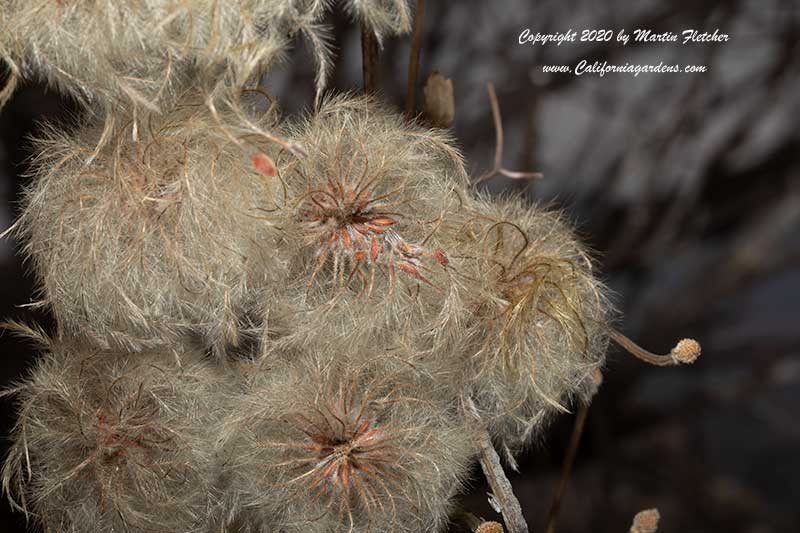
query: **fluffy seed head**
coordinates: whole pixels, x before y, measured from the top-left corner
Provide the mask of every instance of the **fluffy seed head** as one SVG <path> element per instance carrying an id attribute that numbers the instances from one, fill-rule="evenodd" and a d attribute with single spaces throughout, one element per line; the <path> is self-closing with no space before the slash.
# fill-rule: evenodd
<path id="1" fill-rule="evenodd" d="M 301 288 L 300 307 L 310 310 L 308 327 L 315 330 L 320 322 L 318 311 L 330 319 L 334 313 L 351 324 L 338 330 L 350 332 L 373 328 L 425 311 L 428 301 L 439 299 L 447 280 L 448 254 L 436 244 L 436 233 L 448 213 L 459 209 L 461 199 L 458 192 L 466 181 L 461 158 L 446 135 L 414 126 L 369 98 L 336 97 L 325 102 L 317 114 L 288 127 L 287 140 L 305 148 L 308 156 L 300 159 L 289 155 L 278 159 L 277 164 L 281 178 L 287 189 L 286 201 L 281 210 L 282 221 L 275 223 L 284 229 L 283 245 L 278 254 L 291 258 L 291 278 L 287 284 L 294 291 Z M 303 325 L 298 323 L 298 335 L 306 335 Z"/>
<path id="2" fill-rule="evenodd" d="M 82 101 L 97 103 L 107 112 L 122 107 L 155 110 L 172 101 L 188 83 L 203 85 L 211 94 L 228 87 L 239 87 L 283 56 L 292 34 L 301 33 L 309 39 L 319 64 L 318 91 L 324 87 L 329 61 L 329 53 L 324 32 L 318 22 L 324 11 L 326 2 L 319 0 L 236 0 L 221 2 L 214 0 L 175 1 L 107 0 L 84 1 L 24 0 L 3 0 L 0 4 L 0 57 L 22 76 L 42 79 Z"/>
<path id="3" fill-rule="evenodd" d="M 270 120 L 257 124 L 240 112 L 221 111 L 222 126 L 198 99 L 188 96 L 181 105 L 166 115 L 140 114 L 147 127 L 137 131 L 131 120 L 117 122 L 111 141 L 86 164 L 103 132 L 99 124 L 91 124 L 70 132 L 50 131 L 35 144 L 40 155 L 34 166 L 33 183 L 26 193 L 20 227 L 26 252 L 36 268 L 44 298 L 54 311 L 61 328 L 71 333 L 86 335 L 102 345 L 122 344 L 134 349 L 166 343 L 180 334 L 198 334 L 207 345 L 218 347 L 237 342 L 252 291 L 280 270 L 280 262 L 261 245 L 269 240 L 270 225 L 263 220 L 263 209 L 268 206 L 278 184 L 253 165 L 251 154 L 266 158 L 273 149 Z M 250 267 L 259 264 L 258 276 Z"/>
<path id="4" fill-rule="evenodd" d="M 387 34 L 400 35 L 408 33 L 411 29 L 411 21 L 409 5 L 407 0 L 344 0 L 344 8 L 352 17 L 374 33 L 380 43 Z"/>
<path id="5" fill-rule="evenodd" d="M 464 305 L 468 311 L 461 334 L 451 348 L 453 354 L 464 361 L 464 387 L 496 435 L 508 446 L 515 449 L 539 430 L 551 412 L 565 410 L 572 397 L 592 391 L 591 375 L 602 364 L 607 343 L 604 325 L 608 319 L 609 309 L 604 288 L 594 275 L 587 254 L 568 227 L 555 213 L 529 206 L 516 199 L 479 198 L 462 212 L 462 223 L 451 225 L 456 231 L 446 232 L 452 240 L 446 249 L 457 250 L 461 260 L 454 263 L 454 271 L 464 280 Z"/>
<path id="6" fill-rule="evenodd" d="M 295 337 L 303 344 L 311 335 L 326 338 L 349 335 L 351 343 L 385 342 L 391 336 L 399 337 L 434 374 L 453 377 L 450 398 L 471 397 L 494 433 L 510 449 L 517 449 L 542 428 L 551 413 L 565 410 L 574 397 L 588 398 L 594 387 L 589 376 L 602 365 L 607 342 L 606 327 L 610 311 L 603 286 L 595 276 L 587 253 L 558 215 L 514 199 L 474 198 L 467 192 L 451 146 L 433 133 L 409 126 L 368 99 L 337 98 L 325 104 L 318 114 L 289 128 L 288 139 L 307 148 L 309 156 L 303 160 L 279 158 L 277 166 L 288 193 L 283 213 L 284 242 L 301 251 L 292 255 L 290 290 L 278 300 L 296 299 Z M 304 297 L 296 298 L 296 288 L 306 286 Z"/>
<path id="7" fill-rule="evenodd" d="M 218 377 L 192 354 L 148 353 L 132 359 L 117 353 L 103 354 L 87 346 L 53 342 L 29 379 L 17 387 L 19 415 L 10 452 L 2 471 L 4 488 L 13 505 L 30 514 L 49 531 L 112 531 L 130 529 L 154 531 L 187 530 L 203 523 L 212 478 L 211 455 L 213 440 L 206 435 L 207 426 L 217 417 L 210 393 Z"/>
<path id="8" fill-rule="evenodd" d="M 324 526 L 332 530 L 382 531 L 386 530 L 405 531 L 436 530 L 446 519 L 449 502 L 465 473 L 473 448 L 468 435 L 458 431 L 453 412 L 444 405 L 428 398 L 429 389 L 420 387 L 413 372 L 401 372 L 378 361 L 354 368 L 336 360 L 335 352 L 307 357 L 294 356 L 291 368 L 260 377 L 240 403 L 248 406 L 235 424 L 241 433 L 231 452 L 238 478 L 231 489 L 248 493 L 245 506 L 260 508 L 269 524 L 278 527 L 307 525 L 312 528 Z"/>

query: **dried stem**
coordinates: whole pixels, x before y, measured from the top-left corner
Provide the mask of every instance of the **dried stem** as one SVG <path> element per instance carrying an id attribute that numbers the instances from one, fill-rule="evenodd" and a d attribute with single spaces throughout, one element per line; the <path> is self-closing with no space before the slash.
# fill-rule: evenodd
<path id="1" fill-rule="evenodd" d="M 701 354 L 701 347 L 699 343 L 693 339 L 682 339 L 672 349 L 669 354 L 663 355 L 654 354 L 641 347 L 620 332 L 610 326 L 607 333 L 617 344 L 636 357 L 650 364 L 658 366 L 669 366 L 683 363 L 690 364 L 694 362 Z"/>
<path id="2" fill-rule="evenodd" d="M 409 118 L 413 117 L 415 108 L 415 94 L 417 77 L 422 38 L 422 25 L 424 13 L 424 0 L 416 0 L 416 5 L 413 25 L 412 44 L 409 59 L 407 87 L 406 106 L 405 110 L 406 114 Z"/>
<path id="3" fill-rule="evenodd" d="M 510 533 L 527 533 L 528 529 L 518 500 L 514 494 L 513 489 L 503 470 L 499 457 L 491 441 L 491 437 L 482 421 L 475 405 L 471 398 L 466 398 L 467 407 L 477 422 L 477 441 L 480 451 L 480 464 L 494 496 L 499 503 L 504 521 Z"/>
<path id="4" fill-rule="evenodd" d="M 543 174 L 536 172 L 526 172 L 512 171 L 507 169 L 502 166 L 502 156 L 504 141 L 502 123 L 499 104 L 493 84 L 489 83 L 487 85 L 492 111 L 496 137 L 496 147 L 495 151 L 494 164 L 492 169 L 478 178 L 474 183 L 477 184 L 489 179 L 498 174 L 505 176 L 512 179 L 538 179 L 543 178 Z"/>
<path id="5" fill-rule="evenodd" d="M 488 481 L 493 494 L 497 499 L 501 507 L 503 519 L 510 533 L 528 533 L 528 527 L 525 521 L 520 504 L 513 492 L 512 487 L 501 466 L 498 454 L 494 448 L 487 430 L 483 427 L 478 436 L 480 451 L 480 463 L 485 476 Z"/>
<path id="6" fill-rule="evenodd" d="M 563 466 L 561 478 L 549 512 L 546 533 L 554 533 L 558 514 L 574 462 L 587 416 L 589 406 L 581 403 L 574 424 L 569 445 Z"/>
<path id="7" fill-rule="evenodd" d="M 364 90 L 365 93 L 375 93 L 377 86 L 377 76 L 379 53 L 378 41 L 372 31 L 363 25 L 361 35 L 363 68 Z"/>

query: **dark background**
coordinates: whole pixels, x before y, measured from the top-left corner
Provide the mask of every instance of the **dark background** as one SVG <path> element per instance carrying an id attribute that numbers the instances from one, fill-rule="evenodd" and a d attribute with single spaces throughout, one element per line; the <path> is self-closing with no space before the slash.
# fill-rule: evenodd
<path id="1" fill-rule="evenodd" d="M 682 336 L 700 339 L 705 353 L 693 367 L 651 368 L 615 349 L 610 353 L 604 383 L 589 412 L 587 425 L 559 519 L 559 532 L 625 532 L 638 509 L 659 507 L 662 531 L 768 533 L 800 530 L 800 393 L 800 20 L 800 6 L 794 1 L 577 1 L 427 2 L 425 14 L 419 88 L 433 69 L 454 80 L 456 111 L 453 129 L 477 177 L 491 165 L 495 137 L 485 83 L 496 84 L 506 136 L 504 164 L 511 169 L 543 171 L 544 180 L 518 183 L 498 176 L 487 184 L 494 190 L 514 186 L 535 201 L 563 209 L 595 252 L 622 315 L 622 331 L 656 352 L 665 352 Z M 12 223 L 28 157 L 24 141 L 42 118 L 68 120 L 77 108 L 40 86 L 25 84 L 0 116 L 0 232 Z M 572 417 L 564 417 L 521 460 L 521 473 L 510 475 L 532 531 L 543 531 L 572 426 Z M 589 29 L 680 31 L 691 28 L 730 34 L 728 43 L 696 44 L 570 43 L 543 47 L 518 44 L 518 35 L 527 27 L 534 33 Z M 34 299 L 32 281 L 11 238 L 0 241 L 0 316 L 38 321 L 52 328 L 49 317 L 18 307 Z M 306 108 L 313 101 L 313 64 L 302 46 L 266 80 L 287 114 Z M 706 65 L 709 71 L 698 74 L 543 75 L 542 64 L 574 65 L 581 59 L 640 64 L 674 63 Z M 358 90 L 362 84 L 359 31 L 339 14 L 330 18 L 338 58 L 331 89 Z M 386 41 L 377 84 L 385 99 L 403 108 L 410 37 Z M 0 379 L 4 384 L 20 377 L 36 356 L 30 347 L 5 334 L 0 339 Z M 478 470 L 461 505 L 481 517 L 498 519 L 485 500 L 488 490 Z M 24 523 L 2 503 L 0 531 L 24 531 Z M 14 420 L 13 402 L 1 399 L 2 434 L 7 434 Z"/>

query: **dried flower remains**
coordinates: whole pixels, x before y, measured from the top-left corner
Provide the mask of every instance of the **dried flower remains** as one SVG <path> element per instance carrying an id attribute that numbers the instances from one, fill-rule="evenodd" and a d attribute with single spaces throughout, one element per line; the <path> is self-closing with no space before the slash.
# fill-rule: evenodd
<path id="1" fill-rule="evenodd" d="M 211 391 L 219 388 L 219 374 L 192 354 L 150 352 L 129 357 L 116 353 L 102 353 L 90 346 L 47 340 L 46 352 L 29 378 L 15 388 L 20 414 L 14 430 L 15 439 L 3 468 L 3 488 L 16 506 L 50 531 L 115 531 L 129 529 L 156 531 L 185 531 L 205 523 L 211 484 L 214 479 L 213 440 L 207 438 L 206 429 L 218 416 Z"/>
<path id="2" fill-rule="evenodd" d="M 320 23 L 326 4 L 323 0 L 237 0 L 222 2 L 211 0 L 99 1 L 5 0 L 0 3 L 0 56 L 11 68 L 10 84 L 0 96 L 0 107 L 19 77 L 40 79 L 86 103 L 90 103 L 113 115 L 116 108 L 151 110 L 168 109 L 188 84 L 204 86 L 209 95 L 226 91 L 226 87 L 240 88 L 284 56 L 293 34 L 302 34 L 309 40 L 318 63 L 317 92 L 324 87 L 330 60 L 324 27 Z"/>
<path id="3" fill-rule="evenodd" d="M 136 133 L 131 117 L 114 129 L 113 141 L 104 146 L 89 164 L 84 163 L 104 130 L 99 123 L 90 123 L 70 132 L 51 129 L 34 145 L 41 155 L 35 160 L 32 185 L 27 189 L 18 228 L 39 278 L 44 302 L 53 309 L 62 331 L 91 338 L 102 346 L 123 345 L 132 350 L 163 344 L 180 337 L 194 336 L 221 353 L 228 344 L 236 345 L 246 323 L 248 303 L 255 298 L 254 290 L 274 277 L 282 264 L 271 255 L 270 224 L 263 219 L 261 207 L 276 191 L 276 182 L 263 174 L 248 155 L 267 158 L 274 146 L 272 118 L 254 122 L 241 112 L 223 110 L 225 126 L 220 126 L 200 98 L 188 95 L 181 105 L 165 115 L 142 114 L 144 129 Z"/>
<path id="4" fill-rule="evenodd" d="M 236 441 L 230 464 L 237 477 L 228 490 L 241 492 L 245 507 L 257 507 L 267 523 L 276 528 L 304 526 L 325 531 L 408 531 L 435 530 L 446 521 L 451 499 L 464 478 L 475 451 L 469 440 L 464 438 L 454 410 L 431 396 L 430 384 L 409 367 L 376 353 L 345 356 L 344 346 L 327 346 L 323 350 L 291 355 L 291 365 L 262 374 L 253 381 L 242 403 L 251 407 L 231 417 Z"/>

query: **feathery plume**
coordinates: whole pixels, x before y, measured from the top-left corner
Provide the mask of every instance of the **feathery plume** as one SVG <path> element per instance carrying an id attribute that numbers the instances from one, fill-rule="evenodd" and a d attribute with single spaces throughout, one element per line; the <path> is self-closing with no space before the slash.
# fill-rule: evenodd
<path id="1" fill-rule="evenodd" d="M 450 335 L 450 349 L 443 351 L 464 360 L 463 386 L 493 433 L 506 447 L 518 448 L 541 429 L 551 413 L 566 410 L 573 397 L 591 393 L 591 376 L 603 363 L 608 341 L 605 325 L 609 319 L 610 309 L 602 283 L 594 275 L 588 254 L 557 213 L 526 205 L 523 200 L 512 198 L 490 198 L 479 195 L 461 214 L 461 225 L 454 221 L 441 233 L 444 249 L 453 251 L 453 271 L 467 289 L 463 293 L 463 305 L 467 312 L 458 335 Z"/>
<path id="2" fill-rule="evenodd" d="M 409 33 L 411 29 L 411 15 L 408 0 L 344 0 L 344 9 L 352 18 L 364 25 L 366 29 L 373 32 L 380 44 L 387 34 L 400 35 Z"/>
<path id="3" fill-rule="evenodd" d="M 376 357 L 372 360 L 365 354 L 349 354 L 350 346 L 334 344 L 318 351 L 293 354 L 283 368 L 261 373 L 253 380 L 246 395 L 236 401 L 238 408 L 228 424 L 233 428 L 224 433 L 233 436 L 228 444 L 230 464 L 235 476 L 226 491 L 241 494 L 246 508 L 258 508 L 264 522 L 277 528 L 296 527 L 327 531 L 436 531 L 445 522 L 451 501 L 475 453 L 470 437 L 457 423 L 454 409 L 429 396 L 435 388 L 409 367 L 390 363 L 392 358 Z"/>
<path id="4" fill-rule="evenodd" d="M 204 523 L 213 472 L 213 438 L 208 438 L 207 427 L 219 416 L 213 400 L 221 382 L 218 373 L 191 353 L 150 352 L 131 358 L 118 352 L 104 353 L 87 345 L 53 340 L 29 378 L 14 388 L 19 407 L 19 419 L 14 429 L 12 445 L 2 471 L 3 488 L 13 505 L 50 531 L 113 531 L 131 529 L 154 531 L 187 531 Z"/>
<path id="5" fill-rule="evenodd" d="M 326 7 L 326 0 L 237 0 L 222 2 L 215 0 L 162 0 L 143 2 L 139 0 L 54 1 L 50 0 L 3 0 L 0 4 L 0 57 L 11 66 L 14 77 L 37 78 L 87 104 L 97 104 L 108 114 L 120 107 L 155 111 L 165 108 L 190 84 L 203 86 L 209 94 L 226 91 L 226 87 L 240 88 L 282 58 L 294 34 L 302 34 L 309 40 L 318 63 L 317 91 L 321 92 L 325 85 L 330 60 L 325 28 L 318 23 Z"/>
<path id="6" fill-rule="evenodd" d="M 305 338 L 309 330 L 319 329 L 323 317 L 333 330 L 354 333 L 397 326 L 411 316 L 429 313 L 431 303 L 438 300 L 449 281 L 447 254 L 436 245 L 436 232 L 450 212 L 460 209 L 462 192 L 467 182 L 461 157 L 446 133 L 424 129 L 406 122 L 369 98 L 337 97 L 325 101 L 319 113 L 288 126 L 287 140 L 306 149 L 307 157 L 297 158 L 287 154 L 277 160 L 278 173 L 288 192 L 275 224 L 284 229 L 279 253 L 290 261 L 290 276 L 285 293 L 271 301 L 293 301 L 304 314 L 295 321 L 296 338 Z"/>
<path id="7" fill-rule="evenodd" d="M 44 299 L 50 304 L 63 331 L 90 337 L 102 346 L 123 345 L 132 350 L 167 343 L 183 335 L 197 336 L 221 353 L 226 345 L 238 344 L 250 300 L 258 287 L 269 282 L 282 267 L 269 242 L 272 228 L 264 215 L 280 188 L 277 180 L 264 175 L 253 161 L 253 153 L 266 160 L 275 149 L 272 118 L 255 121 L 235 109 L 223 110 L 221 123 L 202 104 L 202 99 L 189 96 L 168 115 L 141 114 L 145 128 L 137 133 L 129 115 L 114 128 L 112 139 L 88 164 L 84 163 L 103 133 L 99 124 L 90 124 L 68 133 L 51 129 L 34 144 L 39 155 L 34 162 L 33 183 L 26 192 L 18 230 L 25 243 L 25 251 L 38 274 Z"/>

